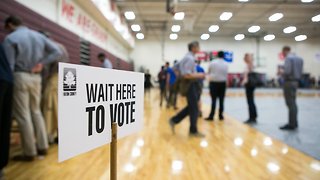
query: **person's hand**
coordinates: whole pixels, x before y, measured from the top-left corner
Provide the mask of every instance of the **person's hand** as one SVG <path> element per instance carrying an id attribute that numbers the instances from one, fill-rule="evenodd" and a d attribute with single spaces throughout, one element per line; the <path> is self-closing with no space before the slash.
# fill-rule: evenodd
<path id="1" fill-rule="evenodd" d="M 41 72 L 43 68 L 43 64 L 39 63 L 37 64 L 32 68 L 31 72 L 34 73 L 40 73 Z"/>
<path id="2" fill-rule="evenodd" d="M 205 73 L 199 73 L 199 79 L 205 79 Z"/>

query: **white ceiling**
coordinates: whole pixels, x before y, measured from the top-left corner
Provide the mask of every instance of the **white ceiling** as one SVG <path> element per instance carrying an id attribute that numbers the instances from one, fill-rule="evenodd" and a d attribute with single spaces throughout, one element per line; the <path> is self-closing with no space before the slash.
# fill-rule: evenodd
<path id="1" fill-rule="evenodd" d="M 136 16 L 136 20 L 127 21 L 129 25 L 138 23 L 141 27 L 141 32 L 145 34 L 145 38 L 152 37 L 168 37 L 171 32 L 171 26 L 175 24 L 181 25 L 181 31 L 178 32 L 179 38 L 188 36 L 197 37 L 204 33 L 208 33 L 212 36 L 225 37 L 233 37 L 240 32 L 247 36 L 263 36 L 267 34 L 273 34 L 277 37 L 294 37 L 300 34 L 304 34 L 311 38 L 320 37 L 320 22 L 312 22 L 311 18 L 320 13 L 320 0 L 316 0 L 311 3 L 303 3 L 299 0 L 251 0 L 245 3 L 241 3 L 236 0 L 195 0 L 183 1 L 179 0 L 176 9 L 179 13 L 181 11 L 185 12 L 185 17 L 183 21 L 174 20 L 172 15 L 166 12 L 166 0 L 115 0 L 122 14 L 127 11 L 133 11 Z M 225 11 L 233 12 L 232 18 L 228 21 L 221 21 L 219 18 L 220 14 Z M 278 12 L 283 13 L 284 17 L 278 21 L 272 22 L 268 21 L 269 16 Z M 289 25 L 297 26 L 297 31 L 290 34 L 284 34 L 283 29 Z M 255 34 L 248 33 L 248 28 L 252 25 L 259 25 L 262 29 Z M 214 33 L 209 33 L 208 28 L 212 24 L 220 25 L 220 30 Z"/>

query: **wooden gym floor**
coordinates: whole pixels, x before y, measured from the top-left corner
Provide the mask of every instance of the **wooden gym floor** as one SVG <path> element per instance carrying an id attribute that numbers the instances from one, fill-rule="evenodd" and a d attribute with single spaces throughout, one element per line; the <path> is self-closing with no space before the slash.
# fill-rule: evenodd
<path id="1" fill-rule="evenodd" d="M 189 120 L 185 119 L 182 123 L 176 126 L 176 134 L 172 136 L 167 120 L 176 113 L 173 109 L 159 108 L 159 100 L 158 91 L 155 90 L 145 97 L 144 128 L 143 132 L 118 140 L 118 179 L 153 180 L 179 179 L 184 180 L 242 179 L 246 180 L 253 179 L 320 179 L 320 162 L 284 144 L 261 133 L 256 130 L 233 119 L 227 115 L 225 121 L 207 122 L 200 118 L 198 125 L 200 131 L 207 135 L 202 139 L 188 137 Z M 109 144 L 62 163 L 57 163 L 57 144 L 49 148 L 49 153 L 45 158 L 36 160 L 30 163 L 15 162 L 11 161 L 5 171 L 8 180 L 20 180 L 24 179 L 33 180 L 60 180 L 64 179 L 71 180 L 78 180 L 109 179 Z M 204 115 L 208 114 L 209 107 L 204 105 L 203 109 Z M 185 100 L 180 98 L 178 107 L 183 107 Z M 11 156 L 18 152 L 14 151 Z"/>

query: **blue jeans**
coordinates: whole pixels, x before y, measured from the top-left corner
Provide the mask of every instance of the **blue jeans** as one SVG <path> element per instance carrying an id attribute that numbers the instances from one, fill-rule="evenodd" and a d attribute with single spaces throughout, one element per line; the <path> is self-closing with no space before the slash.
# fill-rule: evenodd
<path id="1" fill-rule="evenodd" d="M 195 82 L 190 85 L 187 95 L 187 106 L 185 107 L 177 114 L 172 118 L 172 121 L 176 124 L 180 123 L 185 117 L 189 115 L 190 121 L 190 128 L 189 132 L 192 133 L 196 133 L 198 132 L 197 127 L 197 120 L 199 111 L 198 106 L 197 104 L 199 95 L 199 91 L 197 87 L 197 82 Z"/>

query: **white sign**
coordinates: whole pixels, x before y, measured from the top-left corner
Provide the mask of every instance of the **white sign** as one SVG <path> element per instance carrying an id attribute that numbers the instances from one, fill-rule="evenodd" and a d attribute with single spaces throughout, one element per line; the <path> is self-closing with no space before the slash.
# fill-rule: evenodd
<path id="1" fill-rule="evenodd" d="M 59 162 L 66 160 L 75 156 L 111 142 L 111 121 L 118 123 L 118 139 L 139 131 L 143 128 L 143 115 L 144 81 L 144 75 L 140 73 L 100 68 L 80 65 L 76 65 L 64 63 L 59 63 L 58 102 L 59 154 Z"/>

